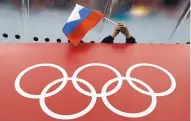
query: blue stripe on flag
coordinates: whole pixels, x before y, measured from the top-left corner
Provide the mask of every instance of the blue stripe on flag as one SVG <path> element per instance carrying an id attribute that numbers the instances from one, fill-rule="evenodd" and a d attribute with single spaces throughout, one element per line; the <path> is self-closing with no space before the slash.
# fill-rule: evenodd
<path id="1" fill-rule="evenodd" d="M 83 8 L 79 11 L 80 17 L 81 19 L 74 21 L 66 23 L 64 27 L 63 26 L 63 30 L 62 30 L 65 35 L 67 35 L 71 33 L 77 26 L 91 14 L 92 10 L 87 8 Z"/>

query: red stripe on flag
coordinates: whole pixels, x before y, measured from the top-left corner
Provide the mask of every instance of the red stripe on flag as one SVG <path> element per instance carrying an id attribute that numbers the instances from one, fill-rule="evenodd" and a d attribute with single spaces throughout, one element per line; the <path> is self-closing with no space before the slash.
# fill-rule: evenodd
<path id="1" fill-rule="evenodd" d="M 77 46 L 84 37 L 88 31 L 89 31 L 97 25 L 100 20 L 104 17 L 104 14 L 94 11 L 92 11 L 92 13 L 83 21 L 75 28 L 73 32 L 68 35 L 67 34 L 67 38 L 71 41 L 70 42 L 73 44 Z"/>

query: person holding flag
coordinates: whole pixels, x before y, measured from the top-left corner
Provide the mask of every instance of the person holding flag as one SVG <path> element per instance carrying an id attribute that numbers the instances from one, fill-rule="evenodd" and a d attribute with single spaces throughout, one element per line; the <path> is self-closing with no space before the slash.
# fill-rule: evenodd
<path id="1" fill-rule="evenodd" d="M 70 16 L 68 20 L 64 26 L 62 30 L 63 32 L 73 45 L 77 46 L 79 45 L 81 41 L 88 32 L 97 25 L 102 18 L 104 18 L 104 14 L 101 13 L 84 7 L 80 5 L 76 4 L 76 5 Z M 133 37 L 130 37 L 130 35 L 128 31 L 127 27 L 126 27 L 122 24 L 117 24 L 114 22 L 106 18 L 108 20 L 117 25 L 116 26 L 114 33 L 110 36 L 107 37 L 101 42 L 106 43 L 113 43 L 114 38 L 121 32 L 126 36 L 128 42 L 134 42 L 135 41 Z"/>
<path id="2" fill-rule="evenodd" d="M 107 37 L 102 40 L 102 43 L 113 43 L 114 40 L 117 35 L 121 32 L 126 38 L 126 43 L 137 43 L 134 37 L 132 36 L 131 35 L 127 27 L 121 23 L 117 23 L 115 26 L 115 30 L 114 30 L 113 34 Z"/>

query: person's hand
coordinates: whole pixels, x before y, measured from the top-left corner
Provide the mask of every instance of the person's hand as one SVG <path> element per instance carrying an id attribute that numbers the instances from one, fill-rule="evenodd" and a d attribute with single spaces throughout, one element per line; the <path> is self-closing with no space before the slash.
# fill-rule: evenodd
<path id="1" fill-rule="evenodd" d="M 125 35 L 127 37 L 125 38 L 130 38 L 131 36 L 131 35 L 127 27 L 125 26 L 124 26 L 121 31 L 121 33 Z"/>
<path id="2" fill-rule="evenodd" d="M 121 30 L 122 32 L 122 28 L 125 26 L 123 24 L 119 23 L 118 22 L 115 26 L 115 29 L 112 35 L 113 39 L 114 38 L 120 33 Z"/>

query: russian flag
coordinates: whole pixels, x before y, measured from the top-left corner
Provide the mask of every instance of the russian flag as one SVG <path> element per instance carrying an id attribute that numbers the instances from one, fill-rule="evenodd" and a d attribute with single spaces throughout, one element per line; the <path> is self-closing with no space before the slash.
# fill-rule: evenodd
<path id="1" fill-rule="evenodd" d="M 104 14 L 101 13 L 84 7 L 77 4 L 76 3 L 76 7 L 74 9 L 67 22 L 64 26 L 62 31 L 70 41 L 73 44 L 77 46 L 84 37 L 88 31 L 89 31 L 97 25 L 100 20 L 104 17 Z"/>

